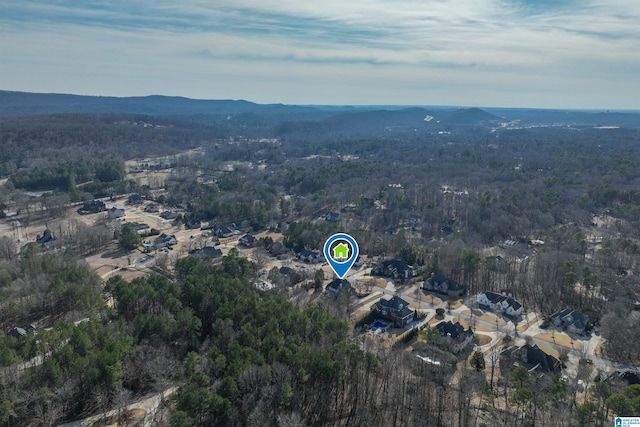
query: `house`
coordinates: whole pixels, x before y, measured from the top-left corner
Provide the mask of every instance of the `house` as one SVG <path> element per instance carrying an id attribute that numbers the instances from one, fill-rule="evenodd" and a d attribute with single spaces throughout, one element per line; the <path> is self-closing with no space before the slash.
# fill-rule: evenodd
<path id="1" fill-rule="evenodd" d="M 20 338 L 26 335 L 27 335 L 27 333 L 32 331 L 36 329 L 34 325 L 31 324 L 24 327 L 15 327 L 8 331 L 6 335 L 14 337 L 16 338 Z"/>
<path id="2" fill-rule="evenodd" d="M 562 364 L 559 360 L 545 352 L 535 345 L 534 346 L 527 344 L 513 351 L 513 355 L 516 359 L 516 362 L 528 369 L 530 372 L 535 370 L 545 372 L 557 373 L 561 371 Z"/>
<path id="3" fill-rule="evenodd" d="M 36 243 L 42 246 L 47 246 L 51 244 L 56 240 L 57 240 L 57 238 L 49 229 L 45 229 L 42 236 L 38 235 L 36 239 Z"/>
<path id="4" fill-rule="evenodd" d="M 495 293 L 487 291 L 478 295 L 477 297 L 477 301 L 480 306 L 487 308 L 497 313 L 505 314 L 509 316 L 520 316 L 522 313 L 522 305 L 510 296 Z"/>
<path id="5" fill-rule="evenodd" d="M 216 231 L 216 235 L 220 238 L 226 238 L 230 237 L 234 235 L 234 233 L 232 230 L 225 226 L 220 226 Z"/>
<path id="6" fill-rule="evenodd" d="M 151 203 L 144 208 L 144 212 L 152 213 L 156 213 L 159 212 L 159 208 L 157 204 Z"/>
<path id="7" fill-rule="evenodd" d="M 82 215 L 97 213 L 102 212 L 106 210 L 106 206 L 104 202 L 97 200 L 93 200 L 89 201 L 85 201 L 82 207 L 78 209 L 78 213 Z"/>
<path id="8" fill-rule="evenodd" d="M 349 281 L 345 279 L 340 279 L 336 278 L 325 287 L 325 289 L 329 295 L 331 295 L 337 298 L 340 292 L 343 290 L 351 294 L 354 290 Z"/>
<path id="9" fill-rule="evenodd" d="M 436 292 L 440 294 L 446 295 L 451 298 L 458 298 L 464 295 L 466 291 L 465 287 L 454 280 L 448 278 L 442 274 L 438 273 L 431 273 L 430 277 L 424 281 L 422 288 L 428 291 Z"/>
<path id="10" fill-rule="evenodd" d="M 175 236 L 176 235 L 167 235 L 166 233 L 162 233 L 161 235 L 157 237 L 154 241 L 154 246 L 157 250 L 158 249 L 177 244 L 177 240 Z"/>
<path id="11" fill-rule="evenodd" d="M 397 296 L 395 296 L 388 300 L 381 299 L 371 307 L 375 309 L 380 317 L 392 321 L 398 327 L 403 327 L 414 317 L 414 311 L 409 308 L 409 303 Z"/>
<path id="12" fill-rule="evenodd" d="M 621 392 L 627 387 L 631 385 L 640 384 L 640 376 L 637 371 L 627 370 L 618 370 L 613 372 L 606 376 L 603 380 L 614 392 Z"/>
<path id="13" fill-rule="evenodd" d="M 131 205 L 139 205 L 143 203 L 143 200 L 140 195 L 136 194 L 131 194 L 128 199 L 128 203 Z"/>
<path id="14" fill-rule="evenodd" d="M 271 255 L 277 256 L 285 253 L 287 250 L 286 246 L 281 242 L 277 241 L 270 244 L 268 250 Z"/>
<path id="15" fill-rule="evenodd" d="M 117 219 L 122 218 L 126 215 L 124 209 L 120 209 L 115 207 L 113 207 L 107 211 L 107 215 L 108 219 Z"/>
<path id="16" fill-rule="evenodd" d="M 302 280 L 300 274 L 290 267 L 282 266 L 279 271 L 282 276 L 286 277 L 289 286 L 292 286 L 298 283 Z"/>
<path id="17" fill-rule="evenodd" d="M 443 322 L 436 324 L 436 329 L 442 338 L 438 341 L 438 345 L 456 354 L 464 351 L 469 344 L 473 342 L 474 334 L 471 328 L 465 330 L 463 326 L 459 322 L 453 323 L 451 321 Z"/>
<path id="18" fill-rule="evenodd" d="M 256 244 L 257 240 L 254 236 L 250 234 L 246 234 L 246 235 L 240 238 L 238 243 L 246 247 L 250 248 L 254 246 Z"/>
<path id="19" fill-rule="evenodd" d="M 188 229 L 200 229 L 201 227 L 201 221 L 196 219 L 192 219 L 185 222 L 185 228 Z"/>
<path id="20" fill-rule="evenodd" d="M 325 220 L 330 222 L 334 222 L 334 223 L 338 222 L 340 218 L 340 214 L 335 212 L 327 212 L 325 215 Z"/>
<path id="21" fill-rule="evenodd" d="M 358 268 L 362 267 L 364 265 L 364 261 L 361 256 L 358 256 L 355 261 L 353 265 L 353 267 L 357 269 Z"/>
<path id="22" fill-rule="evenodd" d="M 136 222 L 126 222 L 126 223 L 122 225 L 130 227 L 133 230 L 140 234 L 140 233 L 144 233 L 146 229 L 147 230 L 151 228 L 148 224 Z"/>
<path id="23" fill-rule="evenodd" d="M 174 212 L 168 211 L 164 211 L 159 215 L 162 219 L 169 220 L 173 220 L 177 218 L 178 216 L 178 214 Z"/>
<path id="24" fill-rule="evenodd" d="M 577 311 L 570 308 L 565 309 L 555 313 L 550 316 L 550 319 L 555 326 L 573 334 L 584 335 L 588 334 L 591 331 L 592 327 L 589 317 Z"/>
<path id="25" fill-rule="evenodd" d="M 214 259 L 222 257 L 223 254 L 221 250 L 212 246 L 206 246 L 200 249 L 192 250 L 188 252 L 188 256 L 198 258 L 209 258 Z"/>
<path id="26" fill-rule="evenodd" d="M 413 268 L 402 261 L 393 259 L 385 261 L 380 265 L 376 266 L 373 270 L 372 273 L 397 279 L 406 280 L 414 276 Z"/>
<path id="27" fill-rule="evenodd" d="M 302 261 L 308 263 L 317 263 L 322 262 L 323 259 L 321 255 L 317 252 L 309 250 L 303 250 L 296 255 L 297 258 Z"/>

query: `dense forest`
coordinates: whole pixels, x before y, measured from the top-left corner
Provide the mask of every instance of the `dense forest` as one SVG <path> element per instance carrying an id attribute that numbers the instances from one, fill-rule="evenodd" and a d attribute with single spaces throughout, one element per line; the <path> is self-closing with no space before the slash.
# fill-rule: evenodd
<path id="1" fill-rule="evenodd" d="M 127 280 L 117 275 L 104 281 L 82 260 L 120 242 L 119 250 L 135 254 L 141 239 L 129 228 L 103 219 L 88 225 L 67 212 L 97 197 L 116 200 L 135 193 L 165 209 L 181 211 L 177 224 L 198 221 L 215 226 L 232 224 L 245 232 L 280 232 L 284 246 L 295 252 L 320 249 L 325 237 L 340 230 L 352 233 L 369 263 L 395 258 L 412 266 L 419 281 L 438 271 L 466 285 L 470 296 L 488 290 L 511 293 L 530 311 L 545 317 L 569 305 L 587 314 L 605 339 L 601 355 L 625 366 L 640 366 L 640 240 L 640 171 L 640 122 L 635 114 L 503 110 L 398 108 L 384 110 L 271 106 L 229 101 L 223 104 L 191 105 L 185 100 L 139 99 L 120 110 L 85 99 L 75 101 L 85 109 L 75 109 L 62 102 L 45 112 L 22 100 L 0 114 L 0 173 L 5 179 L 0 189 L 1 215 L 25 225 L 42 218 L 59 239 L 52 247 L 0 237 L 0 324 L 5 329 L 37 322 L 38 330 L 18 337 L 0 333 L 0 425 L 52 425 L 124 407 L 131 401 L 179 387 L 157 416 L 157 425 L 278 425 L 588 426 L 605 425 L 612 414 L 640 414 L 639 387 L 597 381 L 586 385 L 560 375 L 538 376 L 504 363 L 490 380 L 481 355 L 471 364 L 441 353 L 442 367 L 422 362 L 414 352 L 431 351 L 428 328 L 387 349 L 368 344 L 338 302 L 318 297 L 309 304 L 296 297 L 313 293 L 283 285 L 267 291 L 256 286 L 264 278 L 263 259 L 248 260 L 233 251 L 217 264 L 189 257 L 178 260 L 169 273 Z M 161 169 L 166 174 L 156 185 L 136 183 L 135 177 Z M 326 212 L 339 213 L 339 221 L 326 221 Z M 135 242 L 125 245 L 126 235 L 134 235 Z M 124 162 L 138 159 L 135 170 Z"/>

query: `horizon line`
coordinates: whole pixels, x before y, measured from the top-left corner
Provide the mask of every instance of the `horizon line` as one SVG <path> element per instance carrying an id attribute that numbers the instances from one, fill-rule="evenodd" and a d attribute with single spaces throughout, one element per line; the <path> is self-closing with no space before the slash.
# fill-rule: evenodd
<path id="1" fill-rule="evenodd" d="M 500 106 L 457 104 L 395 104 L 391 103 L 353 104 L 292 103 L 284 102 L 258 102 L 242 98 L 197 98 L 181 95 L 168 95 L 155 93 L 143 95 L 128 95 L 124 96 L 112 95 L 100 95 L 59 92 L 33 92 L 18 90 L 0 89 L 0 92 L 33 95 L 72 96 L 90 98 L 102 98 L 123 99 L 146 98 L 158 97 L 167 98 L 176 98 L 193 101 L 214 102 L 230 101 L 233 102 L 246 102 L 254 104 L 267 106 L 272 105 L 279 105 L 297 107 L 328 108 L 350 108 L 354 109 L 365 108 L 392 108 L 396 109 L 415 108 L 460 109 L 470 109 L 519 110 L 560 111 L 581 112 L 628 113 L 640 113 L 640 107 L 636 108 L 578 107 L 570 107 Z"/>

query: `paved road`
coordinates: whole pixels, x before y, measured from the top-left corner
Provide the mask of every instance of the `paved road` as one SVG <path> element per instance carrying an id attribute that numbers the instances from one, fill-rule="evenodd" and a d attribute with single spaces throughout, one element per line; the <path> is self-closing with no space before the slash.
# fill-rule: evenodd
<path id="1" fill-rule="evenodd" d="M 124 409 L 128 410 L 141 409 L 145 411 L 145 416 L 141 426 L 148 427 L 152 427 L 157 425 L 156 415 L 161 403 L 167 399 L 177 391 L 177 387 L 172 387 L 162 392 L 138 402 L 129 405 Z M 100 414 L 89 417 L 85 419 L 59 425 L 58 427 L 87 427 L 98 421 L 117 416 L 120 410 L 116 409 Z"/>
<path id="2" fill-rule="evenodd" d="M 509 334 L 513 334 L 515 328 L 508 325 L 498 325 L 494 322 L 490 322 L 461 312 L 468 307 L 464 305 L 458 308 L 448 311 L 448 314 L 463 319 L 471 324 L 480 325 L 485 327 L 496 333 Z M 622 363 L 603 358 L 594 354 L 594 348 L 587 348 L 587 357 L 592 360 L 594 366 L 601 369 L 616 370 L 638 370 L 637 366 Z M 546 346 L 554 349 L 558 351 L 568 351 L 568 354 L 582 360 L 584 354 L 582 351 L 573 349 L 571 346 L 566 346 L 559 343 L 550 342 L 533 336 L 528 336 L 534 344 Z M 427 309 L 446 308 L 446 302 L 435 304 L 420 300 L 410 295 L 410 294 L 416 287 L 411 287 L 399 295 L 408 302 L 419 306 L 423 309 Z M 395 290 L 391 290 L 373 285 L 372 290 L 379 292 L 384 295 L 388 295 L 392 296 L 398 294 Z M 523 335 L 527 331 L 518 333 L 518 338 L 524 341 Z"/>
<path id="3" fill-rule="evenodd" d="M 23 229 L 22 225 L 20 221 L 16 219 L 13 223 L 15 228 L 17 232 L 17 240 L 21 243 L 25 243 L 25 237 L 23 233 Z"/>

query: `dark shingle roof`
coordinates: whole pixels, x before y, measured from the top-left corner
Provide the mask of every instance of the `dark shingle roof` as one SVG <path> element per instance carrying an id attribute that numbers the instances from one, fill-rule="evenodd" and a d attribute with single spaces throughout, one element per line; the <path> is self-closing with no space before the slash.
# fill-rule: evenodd
<path id="1" fill-rule="evenodd" d="M 503 295 L 494 292 L 486 291 L 485 294 L 491 303 L 495 304 L 506 300 L 511 307 L 516 310 L 522 307 L 520 303 L 511 297 Z"/>
<path id="2" fill-rule="evenodd" d="M 212 246 L 205 246 L 204 248 L 189 251 L 188 254 L 189 256 L 198 257 L 205 258 L 203 257 L 217 258 L 222 256 L 223 254 L 221 250 Z"/>
<path id="3" fill-rule="evenodd" d="M 343 289 L 347 289 L 351 288 L 350 282 L 348 280 L 344 279 L 334 279 L 333 281 L 329 283 L 326 287 L 327 290 L 331 290 L 335 292 L 338 292 Z"/>
<path id="4" fill-rule="evenodd" d="M 442 283 L 446 283 L 449 291 L 459 291 L 465 288 L 454 280 L 448 278 L 444 275 L 440 273 L 437 273 L 427 279 L 432 285 L 440 286 Z"/>
<path id="5" fill-rule="evenodd" d="M 570 308 L 565 309 L 551 315 L 551 319 L 554 320 L 559 319 L 563 322 L 564 326 L 568 326 L 572 325 L 576 328 L 582 330 L 588 329 L 590 325 L 590 321 L 589 317 L 578 311 L 574 310 Z"/>
<path id="6" fill-rule="evenodd" d="M 392 311 L 395 311 L 397 316 L 403 318 L 414 313 L 409 307 L 409 303 L 397 296 L 395 296 L 388 300 L 381 299 L 377 304 L 380 308 L 385 308 Z"/>
<path id="7" fill-rule="evenodd" d="M 546 353 L 535 345 L 532 346 L 528 344 L 522 347 L 526 351 L 527 355 L 527 363 L 533 368 L 539 368 L 545 371 L 555 372 L 560 371 L 560 364 L 559 360 L 552 356 Z"/>
<path id="8" fill-rule="evenodd" d="M 301 257 L 318 257 L 320 256 L 318 252 L 313 251 L 309 250 L 304 250 L 297 254 Z"/>
<path id="9" fill-rule="evenodd" d="M 449 336 L 455 340 L 460 338 L 464 339 L 466 336 L 474 334 L 471 329 L 465 330 L 463 326 L 459 322 L 453 323 L 450 321 L 445 322 L 443 321 L 436 325 L 436 328 L 440 335 L 445 336 Z"/>

